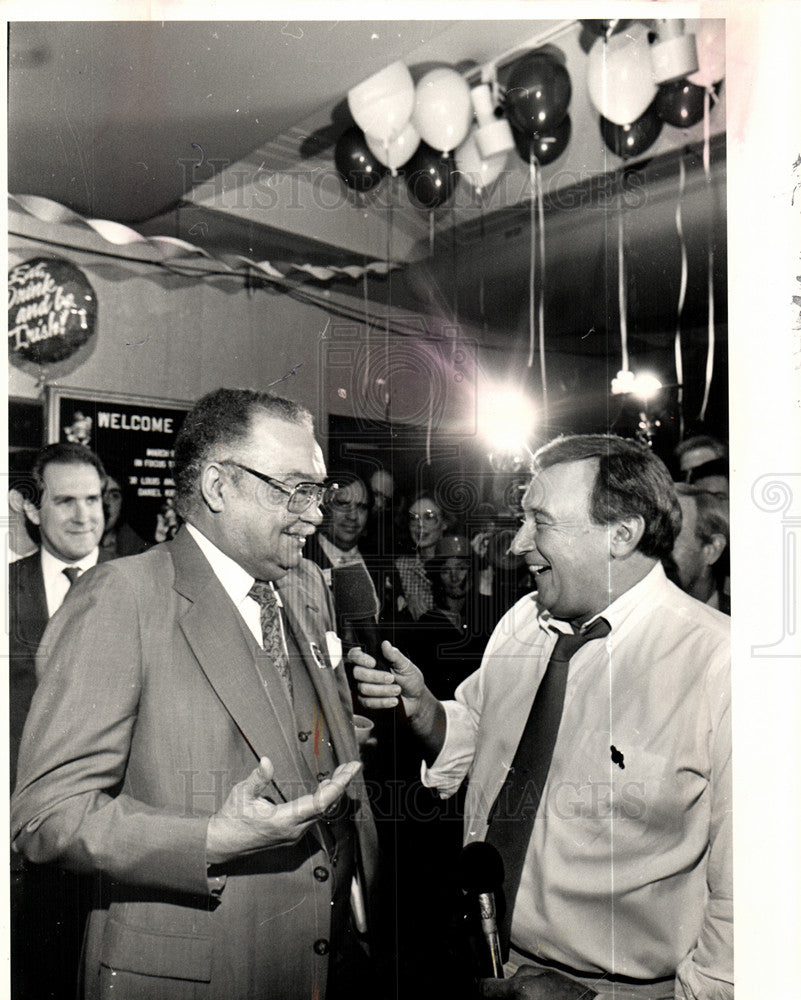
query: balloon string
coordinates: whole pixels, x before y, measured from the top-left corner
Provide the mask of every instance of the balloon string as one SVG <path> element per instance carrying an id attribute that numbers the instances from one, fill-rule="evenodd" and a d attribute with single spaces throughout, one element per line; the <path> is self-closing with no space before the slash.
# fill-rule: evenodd
<path id="1" fill-rule="evenodd" d="M 480 273 L 479 284 L 479 309 L 482 328 L 482 332 L 486 334 L 487 324 L 485 310 L 485 293 L 484 268 L 482 268 Z M 485 231 L 484 208 L 483 195 L 480 202 L 480 242 L 482 246 L 484 245 Z"/>
<path id="2" fill-rule="evenodd" d="M 433 258 L 435 250 L 435 221 L 433 208 L 429 212 L 429 255 Z"/>
<path id="3" fill-rule="evenodd" d="M 618 273 L 618 294 L 620 318 L 621 358 L 621 368 L 624 372 L 629 370 L 629 361 L 627 335 L 627 310 L 623 220 L 623 211 L 621 189 L 619 185 L 617 195 Z"/>
<path id="4" fill-rule="evenodd" d="M 426 433 L 426 465 L 431 467 L 431 447 L 433 416 L 433 387 L 430 382 L 428 413 Z"/>
<path id="5" fill-rule="evenodd" d="M 683 408 L 684 400 L 682 350 L 681 343 L 681 321 L 685 300 L 688 276 L 688 268 L 686 244 L 683 230 L 682 207 L 686 175 L 683 155 L 679 161 L 679 186 L 675 217 L 676 228 L 680 239 L 681 261 L 681 279 L 677 310 L 677 321 L 674 347 L 676 378 L 678 388 L 679 438 L 683 440 L 684 432 L 684 415 Z"/>
<path id="6" fill-rule="evenodd" d="M 361 388 L 362 399 L 367 400 L 368 396 L 371 363 L 370 352 L 370 328 L 368 284 L 368 278 L 365 272 L 363 279 L 364 316 L 365 330 L 365 361 L 362 373 L 362 390 Z"/>
<path id="7" fill-rule="evenodd" d="M 385 338 L 384 391 L 385 419 L 390 423 L 390 405 L 391 401 L 390 388 L 390 330 L 391 308 L 391 277 L 388 277 L 388 285 L 387 304 L 385 328 Z M 387 242 L 386 259 L 390 261 L 392 256 L 393 228 L 393 197 L 394 191 L 391 186 L 388 201 L 387 226 Z"/>
<path id="8" fill-rule="evenodd" d="M 536 175 L 536 194 L 539 228 L 539 311 L 538 315 L 539 323 L 539 345 L 541 376 L 543 411 L 543 421 L 546 427 L 548 423 L 548 403 L 545 346 L 544 313 L 545 279 L 545 245 L 544 222 L 544 203 L 541 170 L 537 162 Z"/>
<path id="9" fill-rule="evenodd" d="M 536 334 L 535 323 L 535 284 L 536 254 L 536 202 L 534 190 L 530 199 L 530 256 L 529 279 L 529 351 L 527 363 L 527 367 L 533 367 Z M 530 158 L 529 163 L 531 184 L 533 189 L 536 168 L 533 150 L 533 142 L 530 142 Z"/>
<path id="10" fill-rule="evenodd" d="M 708 273 L 707 277 L 708 293 L 708 339 L 704 394 L 699 416 L 700 421 L 704 420 L 709 399 L 714 369 L 714 338 L 715 334 L 714 303 L 714 250 L 711 233 L 707 232 L 708 248 Z M 708 184 L 708 188 L 711 192 L 710 145 L 710 88 L 706 88 L 704 106 L 704 140 L 703 159 L 705 175 Z"/>
<path id="11" fill-rule="evenodd" d="M 452 242 L 452 262 L 453 304 L 452 308 L 453 312 L 453 320 L 454 324 L 458 325 L 459 306 L 458 285 L 458 263 L 455 200 L 451 200 L 450 207 L 451 232 Z"/>

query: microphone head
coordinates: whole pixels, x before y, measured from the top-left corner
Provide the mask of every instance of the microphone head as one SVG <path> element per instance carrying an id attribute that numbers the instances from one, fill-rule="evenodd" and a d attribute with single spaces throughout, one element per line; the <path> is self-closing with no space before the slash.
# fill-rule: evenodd
<path id="1" fill-rule="evenodd" d="M 486 893 L 493 892 L 502 886 L 504 879 L 504 871 L 503 860 L 495 847 L 487 842 L 479 841 L 472 841 L 463 848 L 459 861 L 460 882 L 462 889 L 468 892 Z"/>

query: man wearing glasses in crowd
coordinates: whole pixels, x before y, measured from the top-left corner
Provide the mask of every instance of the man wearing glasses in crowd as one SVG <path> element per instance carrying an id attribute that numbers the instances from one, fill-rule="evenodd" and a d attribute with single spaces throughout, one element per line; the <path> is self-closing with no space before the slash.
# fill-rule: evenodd
<path id="1" fill-rule="evenodd" d="M 333 632 L 331 600 L 319 570 L 302 557 L 305 542 L 321 521 L 325 468 L 308 411 L 286 400 L 254 391 L 220 389 L 202 398 L 187 417 L 175 446 L 177 502 L 185 523 L 173 540 L 129 559 L 111 562 L 78 581 L 69 604 L 55 616 L 44 639 L 38 667 L 40 682 L 25 731 L 12 818 L 14 846 L 30 860 L 95 874 L 97 891 L 84 945 L 83 994 L 91 998 L 112 990 L 117 998 L 185 998 L 200 989 L 209 1000 L 226 998 L 352 995 L 352 982 L 370 982 L 357 964 L 363 957 L 364 903 L 374 868 L 374 827 L 359 770 L 348 689 Z"/>

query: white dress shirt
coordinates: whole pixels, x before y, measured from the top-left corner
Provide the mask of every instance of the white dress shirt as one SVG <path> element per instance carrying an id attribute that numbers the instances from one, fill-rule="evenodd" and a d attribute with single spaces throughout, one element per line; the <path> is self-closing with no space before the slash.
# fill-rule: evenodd
<path id="1" fill-rule="evenodd" d="M 69 579 L 64 573 L 64 569 L 73 567 L 78 569 L 81 574 L 97 564 L 99 552 L 97 547 L 86 556 L 76 562 L 63 561 L 42 547 L 41 552 L 41 562 L 44 581 L 46 600 L 49 618 L 53 616 L 63 602 L 71 586 Z"/>
<path id="2" fill-rule="evenodd" d="M 187 529 L 209 562 L 214 573 L 242 616 L 249 630 L 259 645 L 264 645 L 261 625 L 261 610 L 257 601 L 248 595 L 256 579 L 224 553 L 191 523 L 187 523 Z M 278 606 L 283 607 L 278 590 L 273 587 Z M 280 616 L 282 634 L 285 643 L 283 615 Z"/>
<path id="3" fill-rule="evenodd" d="M 548 776 L 534 824 L 512 921 L 512 943 L 524 952 L 580 970 L 606 972 L 645 981 L 675 974 L 675 997 L 727 1000 L 732 997 L 732 931 L 729 619 L 672 586 L 658 563 L 648 576 L 602 612 L 613 628 L 606 640 L 588 643 L 570 661 L 563 715 Z M 485 838 L 488 813 L 503 783 L 556 639 L 530 595 L 518 602 L 499 623 L 489 643 L 480 669 L 458 687 L 455 701 L 445 703 L 447 734 L 443 749 L 431 768 L 423 768 L 423 782 L 448 797 L 470 771 L 465 810 L 465 840 Z"/>

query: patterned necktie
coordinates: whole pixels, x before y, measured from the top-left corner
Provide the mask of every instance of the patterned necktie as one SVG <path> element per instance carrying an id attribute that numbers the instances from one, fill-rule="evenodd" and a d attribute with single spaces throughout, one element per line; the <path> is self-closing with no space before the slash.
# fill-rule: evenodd
<path id="1" fill-rule="evenodd" d="M 82 572 L 79 566 L 67 566 L 62 571 L 69 581 L 69 587 L 71 588 Z"/>
<path id="2" fill-rule="evenodd" d="M 506 910 L 500 928 L 501 945 L 504 961 L 508 958 L 512 915 L 530 839 L 541 796 L 548 774 L 563 710 L 569 660 L 584 643 L 609 635 L 610 625 L 604 618 L 598 618 L 586 632 L 575 634 L 560 633 L 535 697 L 511 766 L 490 813 L 489 825 L 485 840 L 497 848 L 503 861 Z"/>
<path id="3" fill-rule="evenodd" d="M 291 702 L 293 695 L 293 690 L 289 663 L 282 634 L 279 609 L 276 594 L 270 583 L 256 580 L 248 592 L 248 596 L 254 599 L 260 605 L 260 618 L 262 633 L 262 647 L 270 656 L 284 684 Z"/>

